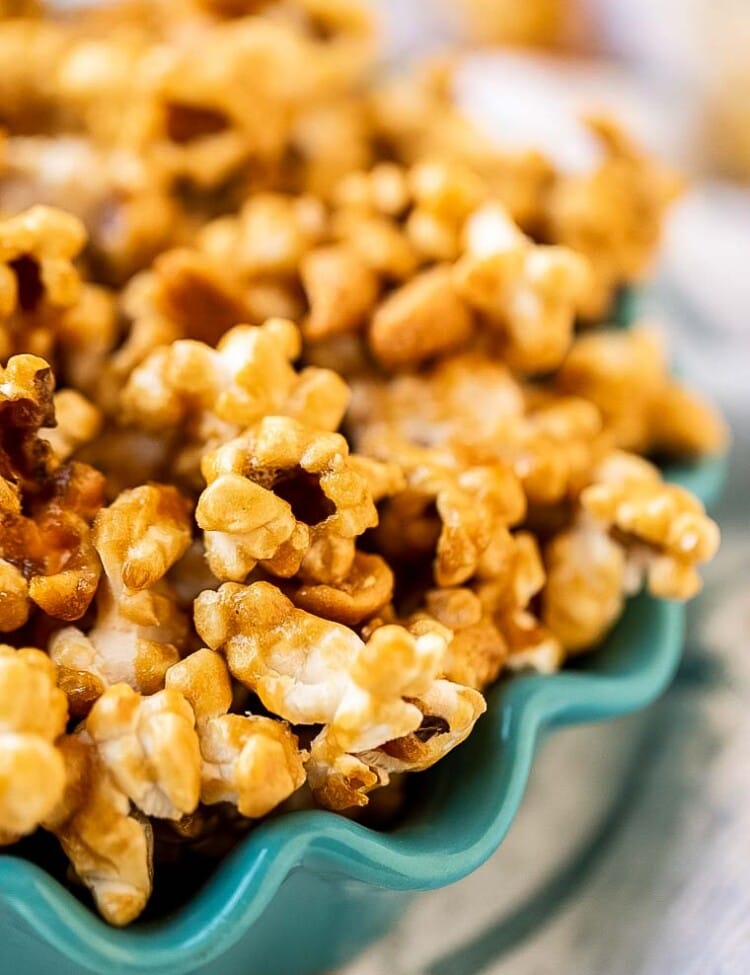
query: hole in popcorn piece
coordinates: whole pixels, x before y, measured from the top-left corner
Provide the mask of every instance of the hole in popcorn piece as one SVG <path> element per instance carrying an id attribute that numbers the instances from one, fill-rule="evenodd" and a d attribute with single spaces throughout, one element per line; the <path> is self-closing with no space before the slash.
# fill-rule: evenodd
<path id="1" fill-rule="evenodd" d="M 31 255 L 23 255 L 8 263 L 17 279 L 18 301 L 23 311 L 31 311 L 37 307 L 43 296 L 44 290 L 39 263 Z"/>
<path id="2" fill-rule="evenodd" d="M 320 476 L 306 471 L 299 466 L 291 470 L 283 472 L 272 488 L 274 494 L 289 504 L 296 519 L 309 526 L 314 526 L 322 523 L 336 511 L 336 505 L 324 493 L 320 484 Z"/>
<path id="3" fill-rule="evenodd" d="M 420 742 L 425 743 L 432 739 L 435 735 L 441 735 L 447 733 L 450 729 L 448 721 L 440 716 L 432 715 L 425 715 L 419 727 L 414 733 L 415 737 L 419 739 Z M 387 745 L 384 747 L 387 752 Z"/>
<path id="4" fill-rule="evenodd" d="M 167 134 L 170 140 L 181 145 L 188 144 L 198 139 L 217 134 L 229 128 L 229 120 L 225 113 L 213 108 L 176 101 L 169 101 L 165 107 L 165 125 Z"/>

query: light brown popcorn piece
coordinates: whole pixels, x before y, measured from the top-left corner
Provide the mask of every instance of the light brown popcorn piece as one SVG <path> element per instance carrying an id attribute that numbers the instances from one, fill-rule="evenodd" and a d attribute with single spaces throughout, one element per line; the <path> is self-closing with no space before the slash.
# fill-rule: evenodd
<path id="1" fill-rule="evenodd" d="M 29 617 L 31 610 L 31 604 L 28 587 L 28 583 L 21 570 L 5 559 L 0 559 L 0 632 L 12 632 L 25 624 Z"/>
<path id="2" fill-rule="evenodd" d="M 153 587 L 185 552 L 191 541 L 190 503 L 171 485 L 149 484 L 121 493 L 113 504 L 99 512 L 94 526 L 94 542 L 116 599 L 124 605 L 131 598 L 137 603 L 136 593 Z"/>
<path id="3" fill-rule="evenodd" d="M 191 704 L 196 717 L 201 756 L 201 801 L 206 804 L 229 802 L 236 806 L 241 815 L 257 819 L 267 814 L 299 788 L 305 780 L 303 761 L 306 756 L 299 750 L 296 737 L 286 723 L 255 715 L 226 714 L 233 700 L 229 673 L 222 657 L 207 649 L 201 649 L 169 669 L 166 680 L 168 690 L 183 695 Z"/>
<path id="4" fill-rule="evenodd" d="M 587 288 L 588 269 L 585 260 L 568 248 L 535 246 L 511 220 L 505 208 L 497 203 L 490 202 L 477 209 L 469 218 L 464 229 L 466 252 L 456 264 L 453 280 L 459 293 L 475 310 L 483 313 L 489 326 L 502 332 L 502 353 L 512 368 L 525 373 L 545 373 L 560 364 L 572 340 L 576 309 Z"/>
<path id="5" fill-rule="evenodd" d="M 143 813 L 150 816 L 175 820 L 194 811 L 199 801 L 200 785 L 200 754 L 193 710 L 187 700 L 176 690 L 168 689 L 143 697 L 126 684 L 116 684 L 106 690 L 94 705 L 86 720 L 86 730 L 95 743 L 101 758 L 118 786 Z"/>
<path id="6" fill-rule="evenodd" d="M 536 616 L 531 607 L 532 599 L 542 590 L 546 576 L 536 537 L 529 532 L 522 531 L 512 534 L 500 552 L 495 552 L 492 559 L 485 559 L 480 569 L 480 575 L 473 587 L 483 607 L 483 614 L 499 632 L 505 645 L 507 653 L 504 663 L 509 670 L 533 669 L 543 673 L 550 673 L 559 669 L 564 659 L 562 648 L 558 639 Z"/>
<path id="7" fill-rule="evenodd" d="M 193 42 L 166 48 L 159 59 L 142 58 L 138 67 L 147 94 L 141 105 L 136 102 L 129 114 L 137 139 L 142 140 L 148 157 L 172 175 L 206 189 L 219 186 L 249 162 L 272 163 L 281 157 L 290 137 L 290 126 L 296 110 L 323 94 L 326 83 L 323 46 L 311 41 L 295 28 L 268 18 L 252 17 L 217 25 L 194 36 Z"/>
<path id="8" fill-rule="evenodd" d="M 590 649 L 602 639 L 621 614 L 626 594 L 626 560 L 624 548 L 601 528 L 582 519 L 576 526 L 555 536 L 544 551 L 547 576 L 542 598 L 544 623 L 558 639 L 567 653 L 576 653 Z"/>
<path id="9" fill-rule="evenodd" d="M 525 514 L 525 499 L 518 479 L 509 467 L 502 463 L 476 464 L 447 449 L 409 447 L 394 445 L 393 454 L 400 464 L 407 480 L 406 490 L 392 498 L 383 509 L 376 535 L 384 551 L 391 557 L 413 558 L 435 552 L 434 568 L 435 580 L 439 586 L 458 585 L 477 573 L 483 558 L 489 558 L 496 547 L 503 548 L 508 540 L 508 527 L 519 522 Z"/>
<path id="10" fill-rule="evenodd" d="M 645 576 L 649 590 L 654 596 L 672 599 L 689 599 L 701 589 L 701 581 L 696 567 L 712 558 L 719 545 L 719 527 L 707 516 L 700 501 L 680 486 L 663 482 L 657 469 L 641 458 L 615 452 L 598 467 L 593 484 L 585 489 L 581 496 L 582 508 L 624 545 L 628 555 L 628 565 L 637 580 L 641 574 Z"/>
<path id="11" fill-rule="evenodd" d="M 351 626 L 355 626 L 378 612 L 391 601 L 393 589 L 393 573 L 384 559 L 377 555 L 357 551 L 350 570 L 346 577 L 338 584 L 305 583 L 289 588 L 289 595 L 297 606 L 313 614 Z"/>
<path id="12" fill-rule="evenodd" d="M 384 300 L 373 315 L 369 331 L 369 342 L 371 350 L 380 363 L 390 369 L 411 367 L 427 359 L 457 349 L 468 341 L 473 331 L 472 314 L 453 286 L 450 268 L 442 265 L 421 273 Z"/>
<path id="13" fill-rule="evenodd" d="M 297 373 L 291 364 L 301 351 L 300 331 L 290 321 L 273 318 L 260 327 L 237 326 L 224 335 L 215 350 L 199 342 L 184 340 L 156 350 L 130 376 L 122 398 L 126 418 L 146 430 L 183 430 L 200 445 L 228 439 L 268 414 L 295 416 L 320 429 L 336 429 L 348 404 L 348 389 L 343 381 L 332 371 L 309 367 Z"/>
<path id="14" fill-rule="evenodd" d="M 417 251 L 425 261 L 449 261 L 458 258 L 461 248 L 461 234 L 464 222 L 469 215 L 482 201 L 486 193 L 485 184 L 472 169 L 455 161 L 437 160 L 428 160 L 417 163 L 409 172 L 409 182 L 413 197 L 414 206 L 406 221 L 405 227 L 407 235 Z"/>
<path id="15" fill-rule="evenodd" d="M 67 708 L 64 694 L 57 688 L 55 667 L 41 651 L 31 648 L 16 649 L 0 644 L 0 845 L 10 843 L 31 832 L 46 818 L 62 797 L 65 782 L 64 765 L 55 742 L 65 731 Z"/>
<path id="16" fill-rule="evenodd" d="M 296 274 L 301 260 L 308 251 L 322 241 L 326 227 L 326 213 L 322 203 L 310 195 L 289 196 L 278 193 L 259 193 L 249 198 L 236 217 L 220 218 L 208 224 L 199 235 L 199 247 L 214 260 L 232 267 L 233 273 L 248 281 L 282 275 Z"/>
<path id="17" fill-rule="evenodd" d="M 425 446 L 441 446 L 446 443 L 459 442 L 465 445 L 506 440 L 508 427 L 515 427 L 525 408 L 523 391 L 506 366 L 475 352 L 465 352 L 447 358 L 419 374 L 398 375 L 385 382 L 378 378 L 366 377 L 352 381 L 352 404 L 347 418 L 355 445 L 364 453 L 375 453 L 381 439 L 394 430 L 407 440 Z"/>
<path id="18" fill-rule="evenodd" d="M 101 411 L 77 390 L 65 388 L 55 393 L 54 406 L 56 426 L 50 429 L 41 431 L 40 436 L 49 443 L 57 458 L 62 461 L 66 460 L 82 446 L 94 440 L 100 431 L 103 421 Z"/>
<path id="19" fill-rule="evenodd" d="M 425 612 L 453 632 L 453 638 L 449 646 L 444 675 L 450 681 L 480 690 L 493 682 L 501 671 L 508 654 L 508 648 L 501 633 L 475 593 L 469 588 L 435 589 L 426 594 Z"/>
<path id="20" fill-rule="evenodd" d="M 341 245 L 330 245 L 311 250 L 300 261 L 300 277 L 310 305 L 310 313 L 303 327 L 304 336 L 310 341 L 357 330 L 363 323 L 375 305 L 378 294 L 378 278 L 352 248 Z"/>
<path id="21" fill-rule="evenodd" d="M 589 128 L 602 147 L 603 159 L 590 173 L 558 175 L 544 201 L 544 231 L 546 236 L 588 257 L 593 265 L 595 286 L 590 292 L 585 314 L 593 319 L 607 312 L 616 287 L 640 280 L 647 269 L 658 245 L 663 218 L 667 208 L 679 193 L 681 185 L 675 174 L 643 154 L 611 119 L 589 119 Z"/>
<path id="22" fill-rule="evenodd" d="M 196 628 L 209 645 L 224 652 L 233 675 L 257 692 L 266 707 L 294 723 L 326 725 L 313 743 L 308 771 L 315 790 L 325 782 L 330 771 L 338 776 L 346 754 L 374 747 L 418 728 L 422 713 L 405 699 L 427 691 L 441 668 L 447 639 L 433 632 L 416 638 L 400 627 L 381 627 L 365 645 L 352 630 L 295 608 L 283 594 L 265 582 L 245 587 L 227 582 L 216 592 L 203 593 L 195 603 Z M 354 793 L 359 789 L 350 781 Z"/>
<path id="23" fill-rule="evenodd" d="M 93 742 L 84 730 L 62 738 L 59 746 L 65 762 L 65 793 L 57 806 L 48 816 L 43 825 L 57 837 L 78 878 L 91 892 L 99 912 L 111 925 L 122 926 L 131 922 L 142 912 L 151 894 L 153 870 L 152 855 L 153 842 L 151 826 L 147 819 L 132 814 L 129 799 L 118 787 L 101 759 Z"/>
<path id="24" fill-rule="evenodd" d="M 55 112 L 57 99 L 55 68 L 62 58 L 68 42 L 65 31 L 57 24 L 35 18 L 11 17 L 0 22 L 0 58 L 4 69 L 0 78 L 0 100 L 3 106 L 3 123 L 13 130 L 50 124 Z"/>
<path id="25" fill-rule="evenodd" d="M 87 258 L 98 279 L 119 284 L 150 263 L 157 254 L 171 244 L 182 230 L 179 203 L 171 194 L 167 176 L 131 148 L 106 146 L 83 135 L 58 134 L 51 136 L 37 134 L 15 136 L 8 140 L 3 177 L 0 183 L 0 205 L 4 212 L 15 213 L 38 203 L 67 210 L 84 222 L 89 238 Z M 103 118 L 108 127 L 117 115 L 110 110 L 97 112 L 97 121 Z M 75 45 L 71 57 L 80 56 L 84 43 Z M 98 90 L 96 100 L 100 110 L 105 98 Z M 70 113 L 71 103 L 66 101 L 66 111 Z M 111 52 L 103 51 L 105 59 Z"/>
<path id="26" fill-rule="evenodd" d="M 599 409 L 617 447 L 642 453 L 658 452 L 679 456 L 696 456 L 725 449 L 728 438 L 726 427 L 715 409 L 669 376 L 664 344 L 657 332 L 645 325 L 626 331 L 610 330 L 584 335 L 575 342 L 556 379 L 558 387 L 563 391 L 577 394 L 593 402 Z"/>
<path id="27" fill-rule="evenodd" d="M 466 739 L 473 729 L 476 722 L 486 710 L 485 700 L 479 691 L 444 680 L 435 680 L 427 691 L 414 701 L 422 714 L 422 719 L 417 729 L 397 739 L 389 741 L 377 749 L 360 752 L 360 758 L 374 769 L 389 774 L 409 771 L 416 772 L 429 768 Z"/>
<path id="28" fill-rule="evenodd" d="M 54 380 L 47 362 L 35 356 L 21 355 L 12 358 L 0 375 L 0 483 L 0 558 L 21 572 L 28 584 L 29 598 L 51 616 L 70 620 L 82 616 L 94 594 L 100 573 L 100 565 L 89 536 L 89 524 L 103 500 L 103 478 L 92 469 L 79 463 L 60 464 L 49 444 L 37 434 L 41 426 L 54 424 L 53 389 Z M 10 572 L 11 587 L 0 601 L 0 618 L 4 602 L 10 617 L 17 618 L 20 613 L 21 588 L 16 574 Z"/>
<path id="29" fill-rule="evenodd" d="M 2 323 L 2 346 L 0 350 L 3 360 L 20 349 L 22 343 L 25 350 L 47 355 L 54 345 L 54 325 L 61 312 L 75 303 L 80 293 L 80 278 L 72 263 L 82 248 L 86 237 L 84 227 L 78 219 L 63 211 L 41 206 L 35 206 L 21 214 L 0 221 L 0 319 Z"/>
<path id="30" fill-rule="evenodd" d="M 60 669 L 61 680 L 75 713 L 86 714 L 93 701 L 111 684 L 124 682 L 140 693 L 151 694 L 162 688 L 166 671 L 179 657 L 178 650 L 186 641 L 186 623 L 175 596 L 163 580 L 168 571 L 186 551 L 191 541 L 190 506 L 173 486 L 150 484 L 124 492 L 112 504 L 98 513 L 94 528 L 94 542 L 107 578 L 97 595 L 97 616 L 94 626 L 85 634 L 79 629 L 70 626 L 54 634 L 48 650 Z"/>
<path id="31" fill-rule="evenodd" d="M 370 269 L 386 281 L 406 282 L 416 273 L 419 263 L 419 255 L 403 229 L 391 218 L 347 209 L 333 213 L 331 231 L 334 237 L 353 249 Z"/>
<path id="32" fill-rule="evenodd" d="M 407 173 L 404 167 L 388 162 L 379 162 L 368 170 L 349 172 L 339 183 L 334 190 L 333 203 L 336 208 L 360 211 L 364 213 L 374 213 L 397 218 L 402 215 L 412 201 L 412 194 Z"/>
<path id="33" fill-rule="evenodd" d="M 153 264 L 154 284 L 153 302 L 156 309 L 175 325 L 178 337 L 197 340 L 215 346 L 223 334 L 236 325 L 249 320 L 249 310 L 240 287 L 223 266 L 197 251 L 186 248 L 177 248 L 161 254 Z"/>
<path id="34" fill-rule="evenodd" d="M 202 468 L 207 484 L 196 509 L 196 521 L 204 531 L 207 559 L 217 578 L 243 580 L 259 560 L 278 575 L 294 575 L 311 543 L 324 538 L 352 539 L 377 522 L 377 514 L 365 480 L 348 463 L 348 447 L 342 435 L 316 431 L 286 417 L 268 417 L 242 435 L 204 458 Z"/>

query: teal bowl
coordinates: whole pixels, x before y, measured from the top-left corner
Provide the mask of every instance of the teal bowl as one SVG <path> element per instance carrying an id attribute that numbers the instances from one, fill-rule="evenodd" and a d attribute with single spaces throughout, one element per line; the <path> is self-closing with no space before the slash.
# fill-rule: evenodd
<path id="1" fill-rule="evenodd" d="M 117 930 L 108 927 L 53 878 L 33 864 L 9 855 L 0 858 L 0 971 L 39 975 L 78 975 L 82 971 L 122 975 L 311 975 L 345 962 L 397 922 L 413 892 L 443 887 L 471 873 L 497 849 L 517 812 L 541 734 L 557 726 L 618 717 L 648 705 L 667 687 L 680 661 L 685 623 L 684 606 L 641 596 L 631 600 L 624 615 L 601 649 L 573 669 L 551 676 L 519 676 L 502 682 L 490 693 L 488 711 L 466 743 L 433 770 L 413 779 L 415 791 L 408 816 L 390 832 L 377 832 L 325 811 L 294 812 L 258 826 L 222 864 L 184 908 L 161 920 Z M 726 472 L 724 458 L 666 471 L 667 476 L 691 488 L 709 507 L 719 496 Z"/>

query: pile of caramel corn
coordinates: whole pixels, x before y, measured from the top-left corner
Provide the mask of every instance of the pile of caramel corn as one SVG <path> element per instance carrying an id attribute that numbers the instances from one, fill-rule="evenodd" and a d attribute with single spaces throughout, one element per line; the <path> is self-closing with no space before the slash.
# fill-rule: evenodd
<path id="1" fill-rule="evenodd" d="M 701 588 L 698 567 L 715 553 L 719 531 L 689 492 L 665 482 L 647 456 L 692 458 L 723 448 L 726 430 L 713 409 L 671 377 L 658 333 L 644 324 L 625 332 L 606 325 L 618 294 L 646 274 L 677 180 L 606 119 L 588 120 L 600 157 L 592 170 L 566 174 L 535 150 L 504 152 L 464 118 L 451 100 L 451 65 L 443 60 L 402 76 L 372 70 L 377 50 L 370 18 L 354 0 L 127 0 L 53 19 L 31 4 L 0 4 L 0 629 L 0 843 L 10 846 L 39 828 L 54 835 L 105 919 L 123 926 L 147 905 L 163 848 L 203 846 L 275 811 L 316 805 L 336 811 L 371 806 L 464 741 L 485 709 L 484 689 L 509 671 L 552 672 L 601 641 L 639 587 L 665 599 L 689 599 Z"/>

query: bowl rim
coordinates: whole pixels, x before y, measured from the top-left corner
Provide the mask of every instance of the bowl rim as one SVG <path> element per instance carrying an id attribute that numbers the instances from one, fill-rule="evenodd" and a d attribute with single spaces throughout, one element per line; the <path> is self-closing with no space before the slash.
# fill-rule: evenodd
<path id="1" fill-rule="evenodd" d="M 393 832 L 378 832 L 326 811 L 296 811 L 265 822 L 252 831 L 220 865 L 192 899 L 170 917 L 120 930 L 110 927 L 40 867 L 11 855 L 0 856 L 0 904 L 25 921 L 31 933 L 85 969 L 127 975 L 157 972 L 161 975 L 183 975 L 219 957 L 250 931 L 291 871 L 303 864 L 379 888 L 407 891 L 432 889 L 457 881 L 481 865 L 500 845 L 518 810 L 540 738 L 547 728 L 623 716 L 654 701 L 668 685 L 681 659 L 685 620 L 683 604 L 661 602 L 642 595 L 631 601 L 606 644 L 622 642 L 638 617 L 638 631 L 654 650 L 638 669 L 599 673 L 595 665 L 584 671 L 564 671 L 550 676 L 520 675 L 499 684 L 490 695 L 488 711 L 480 725 L 503 750 L 504 761 L 483 769 L 486 813 L 466 822 L 473 828 L 454 830 L 455 842 L 447 845 L 434 829 L 434 822 L 413 825 L 410 818 Z M 707 458 L 697 465 L 667 468 L 664 476 L 693 490 L 709 508 L 718 498 L 726 475 L 727 457 Z"/>

